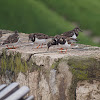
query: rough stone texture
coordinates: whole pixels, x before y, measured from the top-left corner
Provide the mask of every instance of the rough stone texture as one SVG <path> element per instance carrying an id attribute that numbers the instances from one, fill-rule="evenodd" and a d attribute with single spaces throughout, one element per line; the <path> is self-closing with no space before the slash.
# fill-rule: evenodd
<path id="1" fill-rule="evenodd" d="M 28 86 L 31 90 L 30 89 L 30 94 L 35 96 L 35 99 L 37 96 L 37 91 L 38 83 L 37 85 L 38 81 L 38 74 L 40 74 L 36 71 L 29 73 L 27 71 L 27 75 L 24 75 L 24 74 L 20 72 L 18 75 L 17 80 L 16 78 L 16 82 L 20 83 L 20 86 L 24 86 L 24 85 Z M 38 99 L 36 99 L 36 100 L 37 100 Z"/>
<path id="2" fill-rule="evenodd" d="M 34 70 L 29 70 L 25 73 L 23 75 L 20 71 L 15 79 L 15 80 L 21 84 L 19 85 L 27 85 L 31 89 L 30 94 L 34 95 L 35 96 L 35 100 L 75 100 L 76 97 L 76 100 L 100 100 L 100 68 L 99 64 L 100 60 L 100 48 L 87 45 L 78 44 L 78 46 L 76 49 L 75 47 L 69 48 L 66 54 L 64 52 L 62 53 L 58 50 L 59 46 L 55 46 L 51 47 L 49 51 L 47 51 L 47 48 L 45 44 L 43 47 L 38 49 L 35 47 L 39 46 L 36 44 L 32 45 L 30 41 L 28 44 L 28 35 L 21 33 L 20 32 L 20 37 L 22 42 L 18 43 L 19 44 L 13 44 L 19 48 L 10 50 L 8 48 L 6 51 L 7 55 L 11 54 L 10 53 L 14 54 L 17 52 L 19 52 L 21 54 L 21 58 L 26 60 L 25 61 L 27 62 L 32 61 L 31 66 L 33 69 Z M 89 79 L 85 80 L 82 78 L 84 78 L 81 74 L 85 75 L 84 74 L 84 68 L 82 69 L 80 69 L 81 65 L 77 68 L 73 65 L 77 65 L 78 64 L 74 64 L 71 62 L 71 64 L 67 64 L 71 61 L 68 60 L 74 59 L 73 58 L 77 60 L 76 58 L 78 58 L 82 60 L 85 59 L 90 58 L 94 58 L 98 62 L 97 65 L 93 62 L 94 65 L 92 66 L 96 66 L 96 76 L 95 78 L 91 77 Z M 3 75 L 0 75 L 0 84 L 7 82 L 6 83 L 12 82 L 11 81 L 11 80 Z M 3 36 L 0 41 L 2 43 L 9 35 L 13 33 L 14 32 L 10 33 L 8 31 L 8 34 L 3 34 Z M 4 46 L 0 45 L 0 55 L 2 54 L 2 50 L 7 48 L 4 44 Z M 76 72 L 74 75 L 74 71 L 75 71 L 78 73 L 79 71 L 83 73 L 80 73 L 81 76 L 77 76 Z M 89 66 L 89 60 L 85 60 L 84 64 L 88 62 Z M 14 45 L 12 44 L 8 45 L 10 46 Z M 0 64 L 0 69 L 1 67 L 1 62 Z M 34 67 L 34 66 L 36 66 L 35 70 Z M 11 74 L 10 77 L 11 75 L 13 79 L 13 77 Z M 78 63 L 81 61 L 77 62 Z M 75 67 L 76 69 L 73 68 Z M 92 80 L 92 84 L 91 82 Z"/>
<path id="3" fill-rule="evenodd" d="M 47 82 L 45 77 L 43 76 L 45 75 L 41 75 L 41 81 L 39 83 L 39 95 L 37 96 L 38 98 L 38 100 L 47 100 L 45 99 L 51 100 L 51 95 L 49 86 L 48 82 Z"/>
<path id="4" fill-rule="evenodd" d="M 76 96 L 77 100 L 100 100 L 100 82 L 99 81 L 95 81 L 94 79 L 93 83 L 90 83 L 86 81 L 80 82 L 78 82 L 76 90 L 77 98 Z"/>

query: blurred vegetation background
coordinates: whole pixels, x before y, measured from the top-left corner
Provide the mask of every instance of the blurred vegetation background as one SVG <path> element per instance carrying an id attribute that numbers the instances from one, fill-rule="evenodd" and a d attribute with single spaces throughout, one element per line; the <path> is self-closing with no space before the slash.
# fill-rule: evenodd
<path id="1" fill-rule="evenodd" d="M 49 35 L 53 35 L 60 34 L 67 31 L 71 30 L 77 26 L 79 26 L 83 31 L 84 32 L 80 32 L 79 39 L 80 41 L 78 42 L 84 44 L 95 45 L 100 46 L 100 35 L 99 31 L 100 23 L 100 0 L 0 0 L 0 29 L 13 30 L 13 31 L 17 29 L 19 32 L 32 33 L 37 32 L 41 32 Z"/>

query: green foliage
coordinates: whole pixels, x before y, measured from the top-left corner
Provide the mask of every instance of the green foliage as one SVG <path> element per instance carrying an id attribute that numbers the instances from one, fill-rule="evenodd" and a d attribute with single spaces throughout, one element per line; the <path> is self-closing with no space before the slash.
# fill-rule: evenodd
<path id="1" fill-rule="evenodd" d="M 3 29 L 15 30 L 18 29 L 19 31 L 28 33 L 33 32 L 41 32 L 51 35 L 59 34 L 60 33 L 68 30 L 74 27 L 69 23 L 71 22 L 66 21 L 60 17 L 57 13 L 53 12 L 46 7 L 43 3 L 38 2 L 34 0 L 1 0 L 0 3 L 0 28 Z"/>
<path id="2" fill-rule="evenodd" d="M 37 0 L 43 2 L 47 5 L 48 5 L 48 7 L 54 11 L 55 11 L 61 15 L 68 20 L 73 21 L 71 22 L 76 22 L 80 24 L 82 28 L 87 29 L 89 29 L 93 31 L 93 35 L 98 35 L 100 36 L 99 32 L 100 18 L 100 1 L 98 0 Z"/>

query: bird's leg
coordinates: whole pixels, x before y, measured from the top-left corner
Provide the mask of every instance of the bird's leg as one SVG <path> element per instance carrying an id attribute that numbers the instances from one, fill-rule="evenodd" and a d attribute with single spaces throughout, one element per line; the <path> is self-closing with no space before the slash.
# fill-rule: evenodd
<path id="1" fill-rule="evenodd" d="M 41 49 L 43 45 L 43 44 L 42 42 Z"/>
<path id="2" fill-rule="evenodd" d="M 61 54 L 63 49 L 63 48 L 58 49 L 61 50 Z"/>
<path id="3" fill-rule="evenodd" d="M 74 44 L 71 44 L 72 47 Z"/>
<path id="4" fill-rule="evenodd" d="M 8 47 L 8 45 L 6 45 L 7 47 L 7 49 L 14 49 L 14 47 Z"/>
<path id="5" fill-rule="evenodd" d="M 38 49 L 40 45 L 36 48 Z"/>
<path id="6" fill-rule="evenodd" d="M 14 47 L 13 45 L 13 49 L 16 49 L 18 47 Z"/>
<path id="7" fill-rule="evenodd" d="M 7 46 L 9 45 L 6 45 L 8 49 L 11 49 Z"/>
<path id="8" fill-rule="evenodd" d="M 60 48 L 62 50 L 65 48 Z"/>
<path id="9" fill-rule="evenodd" d="M 59 50 L 63 50 L 63 48 L 59 48 Z"/>

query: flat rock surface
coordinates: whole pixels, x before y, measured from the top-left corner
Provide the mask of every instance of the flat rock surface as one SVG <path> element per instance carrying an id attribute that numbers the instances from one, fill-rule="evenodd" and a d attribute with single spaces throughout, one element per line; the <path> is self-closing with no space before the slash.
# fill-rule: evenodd
<path id="1" fill-rule="evenodd" d="M 51 49 L 47 50 L 47 46 L 45 45 L 43 45 L 42 49 L 41 46 L 37 49 L 38 44 L 33 44 L 30 40 L 28 43 L 28 34 L 23 33 L 19 33 L 20 38 L 20 42 L 18 44 L 10 44 L 7 46 L 12 47 L 14 45 L 14 46 L 19 48 L 14 49 L 7 49 L 10 51 L 14 51 L 22 53 L 32 54 L 37 55 L 50 56 L 52 58 L 59 58 L 71 56 L 84 56 L 82 55 L 91 56 L 100 57 L 100 47 L 90 46 L 91 45 L 76 44 L 78 46 L 71 46 L 71 48 L 67 49 L 67 51 L 65 54 L 66 49 L 64 49 L 61 53 L 61 50 L 59 50 L 60 46 L 53 46 L 49 48 Z M 13 32 L 9 32 L 11 33 L 3 34 L 3 35 L 0 39 L 0 50 L 4 49 L 2 48 L 7 48 L 6 45 L 1 45 L 6 38 L 10 35 L 14 33 Z"/>

